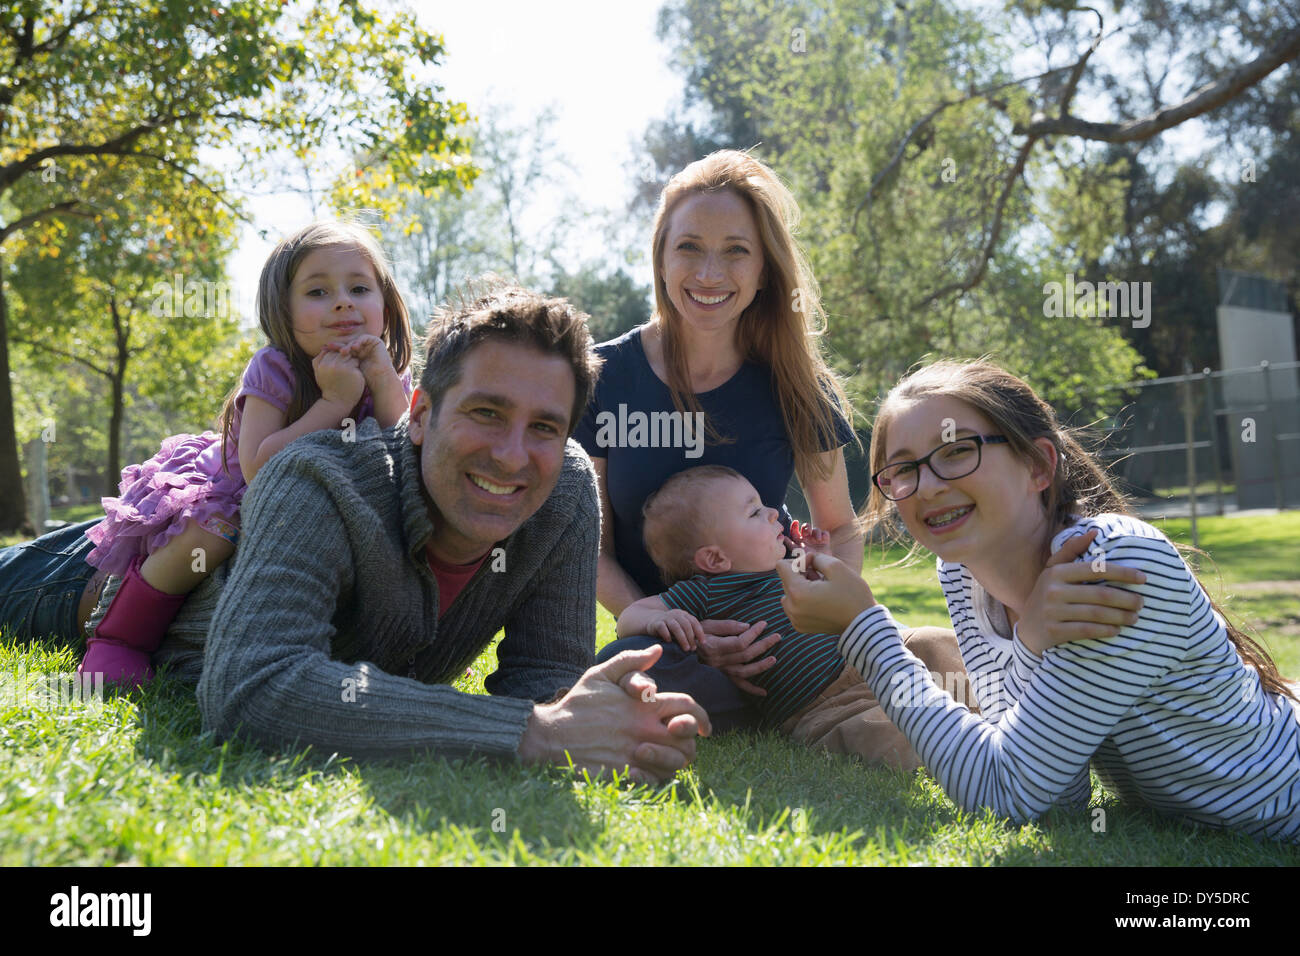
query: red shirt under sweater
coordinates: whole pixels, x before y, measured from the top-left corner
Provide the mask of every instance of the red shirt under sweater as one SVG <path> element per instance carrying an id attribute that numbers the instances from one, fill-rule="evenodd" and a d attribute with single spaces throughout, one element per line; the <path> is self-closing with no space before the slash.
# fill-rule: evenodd
<path id="1" fill-rule="evenodd" d="M 487 558 L 488 554 L 469 564 L 451 564 L 438 560 L 427 547 L 426 558 L 439 586 L 439 618 L 444 614 Z"/>

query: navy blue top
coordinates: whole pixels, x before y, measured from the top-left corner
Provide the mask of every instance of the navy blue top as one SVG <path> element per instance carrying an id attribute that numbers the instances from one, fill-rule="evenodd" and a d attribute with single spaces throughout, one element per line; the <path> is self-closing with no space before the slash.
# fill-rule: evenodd
<path id="1" fill-rule="evenodd" d="M 783 502 L 794 471 L 794 452 L 788 438 L 768 367 L 747 361 L 731 379 L 715 389 L 695 395 L 715 431 L 733 441 L 723 444 L 678 443 L 687 447 L 664 447 L 665 425 L 637 429 L 638 419 L 647 420 L 650 413 L 676 410 L 668 386 L 653 372 L 641 342 L 641 327 L 596 347 L 605 362 L 591 402 L 574 436 L 592 458 L 607 459 L 606 481 L 612 510 L 615 555 L 620 565 L 647 595 L 659 594 L 666 588 L 659 572 L 643 546 L 641 509 L 646 498 L 675 473 L 704 464 L 727 465 L 746 477 L 757 491 L 764 505 L 778 509 L 788 534 L 791 518 Z M 837 415 L 835 440 L 826 447 L 830 451 L 852 441 L 853 433 L 847 420 Z"/>

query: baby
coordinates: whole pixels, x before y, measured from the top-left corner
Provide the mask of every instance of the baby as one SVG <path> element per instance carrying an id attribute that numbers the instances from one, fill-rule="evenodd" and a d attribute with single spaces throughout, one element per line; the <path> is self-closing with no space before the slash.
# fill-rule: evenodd
<path id="1" fill-rule="evenodd" d="M 670 587 L 662 593 L 631 603 L 617 619 L 617 636 L 648 634 L 695 652 L 704 636 L 700 621 L 709 618 L 767 623 L 767 632 L 783 635 L 772 652 L 777 664 L 750 680 L 767 694 L 755 698 L 762 724 L 798 741 L 910 771 L 921 762 L 904 736 L 890 722 L 860 675 L 843 661 L 838 650 L 839 634 L 797 633 L 780 605 L 784 592 L 775 567 L 794 548 L 797 571 L 806 551 L 829 553 L 829 535 L 820 530 L 792 525 L 795 541 L 785 535 L 776 509 L 764 506 L 752 484 L 731 468 L 710 465 L 679 472 L 646 500 L 643 510 L 645 547 Z M 931 632 L 917 631 L 906 645 L 934 670 L 965 674 L 954 643 Z"/>

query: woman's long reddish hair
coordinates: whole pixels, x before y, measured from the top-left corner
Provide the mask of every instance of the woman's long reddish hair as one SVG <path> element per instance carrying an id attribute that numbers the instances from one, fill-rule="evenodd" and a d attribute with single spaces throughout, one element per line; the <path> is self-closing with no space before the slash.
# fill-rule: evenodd
<path id="1" fill-rule="evenodd" d="M 747 203 L 755 218 L 765 261 L 766 283 L 738 319 L 736 342 L 745 360 L 760 362 L 771 369 L 774 389 L 794 455 L 796 471 L 801 481 L 829 477 L 824 449 L 835 442 L 837 416 L 852 420 L 851 406 L 838 379 L 823 358 L 815 339 L 824 332 L 825 320 L 818 287 L 806 257 L 793 236 L 800 214 L 792 194 L 769 167 L 744 152 L 723 149 L 689 165 L 673 177 L 662 192 L 654 221 L 652 252 L 655 281 L 656 318 L 661 328 L 669 387 L 678 410 L 701 412 L 688 378 L 686 348 L 680 329 L 682 320 L 668 295 L 664 279 L 666 245 L 672 214 L 682 201 L 692 195 L 731 191 Z M 711 440 L 719 439 L 709 423 L 708 434 Z"/>

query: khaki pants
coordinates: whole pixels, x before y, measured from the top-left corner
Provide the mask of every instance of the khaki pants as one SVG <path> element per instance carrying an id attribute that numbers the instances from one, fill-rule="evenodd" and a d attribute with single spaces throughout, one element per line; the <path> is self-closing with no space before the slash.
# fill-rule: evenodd
<path id="1" fill-rule="evenodd" d="M 835 753 L 853 755 L 873 764 L 882 764 L 908 771 L 916 770 L 922 763 L 905 736 L 894 726 L 857 670 L 847 663 L 842 673 L 811 702 L 782 724 L 780 731 L 791 739 L 810 746 L 821 747 Z M 976 713 L 977 708 L 953 631 L 935 627 L 904 629 L 901 635 L 908 650 L 926 664 L 939 685 Z"/>

